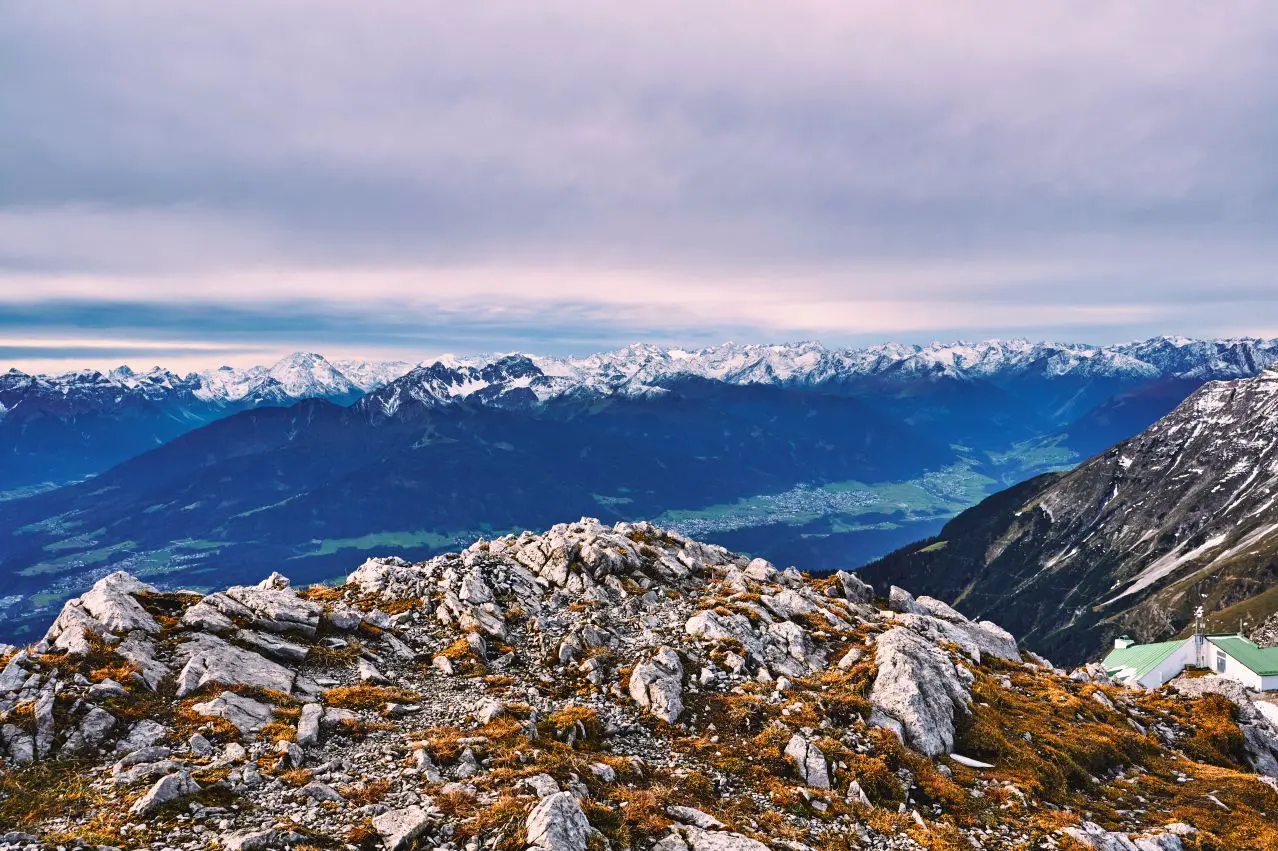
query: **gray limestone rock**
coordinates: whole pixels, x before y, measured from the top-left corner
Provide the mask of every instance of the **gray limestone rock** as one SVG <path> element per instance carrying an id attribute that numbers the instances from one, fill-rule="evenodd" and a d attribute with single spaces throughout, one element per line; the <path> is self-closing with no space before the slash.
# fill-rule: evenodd
<path id="1" fill-rule="evenodd" d="M 794 765 L 804 785 L 819 789 L 831 789 L 831 784 L 828 763 L 824 752 L 801 735 L 793 734 L 784 752 Z"/>
<path id="2" fill-rule="evenodd" d="M 677 654 L 669 647 L 663 647 L 649 660 L 641 663 L 635 667 L 629 681 L 629 692 L 632 699 L 639 705 L 649 710 L 653 716 L 672 724 L 683 711 L 682 691 L 683 667 Z"/>
<path id="3" fill-rule="evenodd" d="M 178 647 L 178 653 L 188 660 L 178 676 L 177 695 L 182 697 L 210 683 L 228 686 L 240 685 L 292 693 L 296 676 L 293 671 L 254 652 L 232 645 L 221 639 L 210 635 L 198 634 Z"/>
<path id="4" fill-rule="evenodd" d="M 234 725 L 243 735 L 258 731 L 273 718 L 272 706 L 226 690 L 212 700 L 195 704 L 191 708 L 196 712 L 205 716 L 222 718 Z"/>
<path id="5" fill-rule="evenodd" d="M 430 815 L 422 807 L 414 805 L 405 808 L 388 810 L 375 816 L 372 821 L 374 828 L 381 838 L 386 851 L 400 851 L 408 847 L 419 837 L 426 833 L 432 822 Z"/>
<path id="6" fill-rule="evenodd" d="M 187 771 L 181 771 L 160 778 L 148 791 L 131 806 L 130 812 L 136 815 L 148 816 L 163 805 L 198 792 L 200 788 Z"/>
<path id="7" fill-rule="evenodd" d="M 542 799 L 528 816 L 525 824 L 529 846 L 547 851 L 586 851 L 591 829 L 588 821 L 576 797 L 570 792 L 558 792 Z"/>
<path id="8" fill-rule="evenodd" d="M 926 755 L 934 756 L 950 752 L 953 748 L 956 716 L 967 711 L 971 698 L 953 663 L 941 649 L 905 627 L 895 627 L 875 638 L 878 670 L 870 695 L 870 702 L 877 712 L 895 721 L 905 743 Z"/>
<path id="9" fill-rule="evenodd" d="M 298 744 L 309 747 L 318 743 L 320 738 L 320 730 L 324 712 L 323 707 L 317 703 L 307 703 L 302 708 L 297 725 L 296 740 Z"/>

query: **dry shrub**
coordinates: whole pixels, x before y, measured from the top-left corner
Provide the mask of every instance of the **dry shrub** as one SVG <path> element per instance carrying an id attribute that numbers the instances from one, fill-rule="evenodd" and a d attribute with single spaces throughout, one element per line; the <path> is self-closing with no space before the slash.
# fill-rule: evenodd
<path id="1" fill-rule="evenodd" d="M 455 821 L 467 819 L 474 815 L 478 810 L 475 798 L 471 795 L 462 791 L 452 791 L 448 792 L 440 792 L 434 796 L 435 805 L 444 815 Z"/>
<path id="2" fill-rule="evenodd" d="M 595 750 L 599 748 L 603 730 L 602 725 L 594 709 L 583 706 L 571 706 L 551 713 L 537 725 L 539 736 L 564 742 L 575 734 L 574 747 L 585 750 Z"/>
<path id="3" fill-rule="evenodd" d="M 639 790 L 618 787 L 609 791 L 623 804 L 619 808 L 631 836 L 636 839 L 654 839 L 665 833 L 671 821 L 664 811 L 664 803 L 667 799 L 669 790 L 663 787 Z"/>
<path id="4" fill-rule="evenodd" d="M 332 586 L 317 583 L 296 591 L 299 597 L 313 602 L 328 603 L 339 601 L 343 599 L 345 591 L 339 586 Z"/>
<path id="5" fill-rule="evenodd" d="M 1214 765 L 1228 767 L 1244 767 L 1248 766 L 1244 736 L 1237 723 L 1238 709 L 1228 698 L 1217 694 L 1207 694 L 1197 700 L 1192 715 L 1191 734 L 1180 742 L 1181 749 L 1196 760 Z"/>
<path id="6" fill-rule="evenodd" d="M 512 834 L 522 828 L 528 812 L 528 806 L 512 795 L 503 795 L 488 806 L 475 812 L 473 817 L 458 827 L 457 836 L 461 838 L 470 838 L 478 836 L 490 837 L 500 832 L 508 832 Z M 521 837 L 519 848 L 523 848 L 525 843 Z"/>
<path id="7" fill-rule="evenodd" d="M 372 849 L 381 847 L 380 837 L 370 821 L 366 820 L 357 823 L 348 830 L 345 838 L 347 842 L 362 849 Z"/>
<path id="8" fill-rule="evenodd" d="M 409 703 L 419 699 L 419 695 L 414 692 L 397 687 L 362 684 L 353 686 L 339 687 L 326 690 L 323 695 L 323 701 L 330 706 L 351 709 L 370 709 L 379 708 L 388 702 Z"/>
<path id="9" fill-rule="evenodd" d="M 309 783 L 314 779 L 314 775 L 311 770 L 303 768 L 299 768 L 286 771 L 278 775 L 279 779 L 286 784 L 293 787 L 302 787 Z"/>
<path id="10" fill-rule="evenodd" d="M 379 803 L 392 786 L 389 780 L 382 778 L 377 778 L 358 785 L 350 785 L 339 787 L 338 791 L 347 801 L 351 806 L 361 806 Z"/>

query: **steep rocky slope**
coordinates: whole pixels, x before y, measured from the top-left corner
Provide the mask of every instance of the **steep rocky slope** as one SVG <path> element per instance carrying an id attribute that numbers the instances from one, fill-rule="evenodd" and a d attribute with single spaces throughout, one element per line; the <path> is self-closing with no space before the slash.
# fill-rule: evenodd
<path id="1" fill-rule="evenodd" d="M 972 622 L 942 602 L 892 588 L 882 597 L 849 573 L 816 580 L 643 524 L 607 526 L 585 519 L 547 531 L 480 541 L 465 550 L 413 565 L 395 558 L 369 560 L 337 587 L 292 588 L 282 575 L 212 594 L 161 593 L 119 572 L 67 606 L 41 643 L 5 654 L 0 669 L 0 845 L 7 847 L 479 849 L 721 851 L 848 849 L 1082 848 L 1169 851 L 1274 847 L 1278 732 L 1244 693 L 1217 694 L 1201 679 L 1194 695 L 1132 693 L 1081 670 L 1070 676 L 1019 650 L 1013 637 L 990 622 Z"/>
<path id="2" fill-rule="evenodd" d="M 979 614 L 995 615 L 1031 645 L 1074 661 L 1096 651 L 1119 631 L 1134 631 L 1143 641 L 1166 637 L 1184 628 L 1197 604 L 1206 602 L 1211 628 L 1234 631 L 1245 616 L 1256 622 L 1278 609 L 1278 372 L 1271 371 L 1249 379 L 1208 384 L 1148 430 L 1085 463 L 1067 476 L 1040 478 L 993 497 L 950 522 L 937 538 L 902 550 L 866 568 L 870 581 L 901 581 Z"/>

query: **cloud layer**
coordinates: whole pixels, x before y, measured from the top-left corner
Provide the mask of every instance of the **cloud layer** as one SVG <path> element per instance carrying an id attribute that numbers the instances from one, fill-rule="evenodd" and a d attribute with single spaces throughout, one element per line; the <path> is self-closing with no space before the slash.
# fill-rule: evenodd
<path id="1" fill-rule="evenodd" d="M 158 0 L 104 0 L 90 4 L 12 3 L 0 24 L 0 361 L 82 358 L 88 341 L 169 342 L 178 358 L 205 344 L 243 355 L 286 348 L 372 348 L 409 355 L 455 348 L 581 350 L 641 337 L 682 341 L 819 336 L 831 342 L 1015 332 L 1106 340 L 1164 332 L 1219 334 L 1278 332 L 1278 86 L 1278 9 L 1268 2 L 1016 2 L 585 3 L 579 2 L 444 4 L 383 0 L 357 5 L 319 0 L 175 4 Z"/>

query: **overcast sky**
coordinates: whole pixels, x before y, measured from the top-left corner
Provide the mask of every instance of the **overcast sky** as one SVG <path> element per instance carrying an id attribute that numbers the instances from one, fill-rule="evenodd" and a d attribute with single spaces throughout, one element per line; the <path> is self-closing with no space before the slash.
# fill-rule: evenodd
<path id="1" fill-rule="evenodd" d="M 1160 334 L 1278 336 L 1278 11 L 1273 1 L 1202 3 L 1177 0 L 952 2 L 681 2 L 346 0 L 82 0 L 4 0 L 0 21 L 0 368 L 249 364 L 296 349 L 416 360 L 451 350 L 583 353 L 639 340 L 682 343 L 819 339 L 831 344 L 1009 336 L 1111 342 Z"/>

